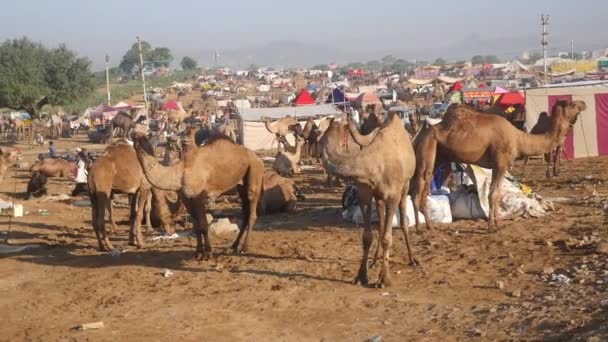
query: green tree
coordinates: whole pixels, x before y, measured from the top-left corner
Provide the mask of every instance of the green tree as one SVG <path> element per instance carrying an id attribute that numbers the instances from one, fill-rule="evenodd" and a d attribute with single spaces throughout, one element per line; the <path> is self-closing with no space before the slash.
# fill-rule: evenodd
<path id="1" fill-rule="evenodd" d="M 471 62 L 473 65 L 477 65 L 485 63 L 484 62 L 484 57 L 480 55 L 476 55 L 471 58 Z"/>
<path id="2" fill-rule="evenodd" d="M 131 47 L 125 54 L 122 58 L 121 62 L 118 67 L 122 70 L 122 72 L 128 75 L 132 74 L 136 66 L 139 65 L 140 60 L 139 53 L 138 43 L 134 43 Z M 148 56 L 151 50 L 152 50 L 152 46 L 146 40 L 141 42 L 142 49 L 142 53 L 144 57 Z"/>
<path id="3" fill-rule="evenodd" d="M 311 67 L 311 70 L 323 70 L 321 71 L 329 70 L 329 66 L 325 64 L 318 64 Z"/>
<path id="4" fill-rule="evenodd" d="M 472 56 L 471 63 L 474 65 L 484 64 L 488 64 L 499 63 L 500 61 L 498 57 L 493 55 L 481 56 L 482 55 L 477 55 L 473 57 Z"/>
<path id="5" fill-rule="evenodd" d="M 375 60 L 371 60 L 373 61 L 368 61 L 365 65 L 366 68 L 371 71 L 378 71 L 382 69 L 382 65 L 379 61 Z"/>
<path id="6" fill-rule="evenodd" d="M 437 58 L 433 63 L 433 65 L 442 66 L 446 65 L 447 63 L 445 59 L 441 58 Z"/>
<path id="7" fill-rule="evenodd" d="M 397 59 L 390 67 L 388 71 L 390 71 L 394 73 L 403 73 L 409 71 L 409 70 L 412 66 L 413 65 L 409 62 L 405 60 L 401 59 Z"/>
<path id="8" fill-rule="evenodd" d="M 163 66 L 163 67 L 167 67 L 170 65 L 174 58 L 172 54 L 170 49 L 165 47 L 158 47 L 151 50 L 149 56 L 144 56 L 144 61 L 150 64 L 155 68 Z"/>
<path id="9" fill-rule="evenodd" d="M 183 57 L 181 62 L 180 65 L 183 70 L 191 70 L 196 69 L 197 65 L 197 62 L 193 58 L 186 56 L 184 57 Z"/>
<path id="10" fill-rule="evenodd" d="M 388 66 L 392 65 L 395 61 L 395 58 L 391 55 L 386 55 L 388 56 L 384 56 L 381 60 L 383 66 Z"/>
<path id="11" fill-rule="evenodd" d="M 16 110 L 24 110 L 28 112 L 34 117 L 38 117 L 43 106 L 48 104 L 59 106 L 66 105 L 90 94 L 93 89 L 93 76 L 90 70 L 90 63 L 88 59 L 79 57 L 64 45 L 49 50 L 39 43 L 33 42 L 26 38 L 7 40 L 0 47 L 0 100 L 0 107 L 6 107 Z"/>

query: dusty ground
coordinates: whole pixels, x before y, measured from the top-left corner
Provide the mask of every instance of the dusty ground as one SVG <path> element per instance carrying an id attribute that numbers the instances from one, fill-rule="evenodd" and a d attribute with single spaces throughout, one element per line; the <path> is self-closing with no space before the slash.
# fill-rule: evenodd
<path id="1" fill-rule="evenodd" d="M 579 340 L 599 341 L 608 339 L 608 294 L 608 267 L 605 255 L 596 253 L 596 244 L 608 238 L 602 203 L 608 196 L 607 159 L 598 158 L 564 163 L 562 176 L 547 182 L 540 160 L 535 160 L 526 181 L 544 197 L 571 197 L 571 202 L 557 205 L 558 210 L 552 217 L 506 221 L 497 234 L 486 234 L 484 222 L 461 221 L 437 227 L 429 240 L 414 233 L 415 249 L 424 269 L 414 269 L 406 265 L 403 236 L 395 229 L 392 288 L 374 289 L 352 285 L 361 253 L 359 228 L 342 221 L 337 212 L 342 188 L 325 188 L 319 171 L 307 171 L 298 178 L 308 197 L 294 215 L 277 215 L 261 218 L 254 232 L 250 252 L 239 256 L 222 254 L 232 239 L 214 238 L 218 259 L 210 262 L 192 261 L 195 242 L 191 237 L 163 242 L 149 242 L 143 251 L 127 246 L 126 208 L 118 209 L 122 231 L 113 239 L 117 247 L 128 251 L 118 256 L 99 253 L 90 222 L 90 208 L 75 207 L 68 202 L 24 201 L 22 196 L 27 180 L 27 171 L 16 171 L 0 185 L 0 198 L 10 200 L 16 184 L 18 204 L 22 202 L 28 214 L 13 221 L 10 244 L 37 244 L 41 246 L 21 253 L 0 256 L 0 340 L 88 341 L 185 340 L 241 341 L 363 341 L 378 335 L 385 341 L 488 340 Z M 50 194 L 68 193 L 74 184 L 70 180 L 51 180 Z M 99 330 L 73 331 L 75 325 L 103 320 L 105 327 Z M 572 279 L 570 284 L 550 284 L 551 277 L 563 274 Z M 78 146 L 78 141 L 60 141 L 59 148 Z M 23 148 L 30 161 L 40 149 Z M 1 217 L 1 231 L 6 231 L 8 219 Z M 175 273 L 170 277 L 161 276 L 164 268 Z M 42 217 L 37 210 L 45 208 L 51 214 Z M 369 277 L 374 281 L 378 270 L 374 268 Z M 494 286 L 498 280 L 504 283 L 503 290 Z M 222 211 L 225 215 L 234 216 L 235 210 Z"/>

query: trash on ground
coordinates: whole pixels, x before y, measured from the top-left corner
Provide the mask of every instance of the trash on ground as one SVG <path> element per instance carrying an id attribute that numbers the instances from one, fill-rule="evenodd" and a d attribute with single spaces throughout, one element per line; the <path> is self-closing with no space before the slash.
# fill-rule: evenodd
<path id="1" fill-rule="evenodd" d="M 104 328 L 104 323 L 101 321 L 98 322 L 88 323 L 77 326 L 71 329 L 76 330 L 92 330 Z"/>
<path id="2" fill-rule="evenodd" d="M 558 286 L 564 284 L 571 284 L 569 283 L 573 280 L 567 276 L 563 274 L 552 274 L 551 276 L 551 280 L 549 284 L 554 286 Z"/>
<path id="3" fill-rule="evenodd" d="M 238 233 L 239 229 L 237 224 L 232 224 L 228 218 L 221 218 L 216 221 L 218 222 L 211 223 L 209 229 L 211 233 L 212 234 L 217 236 L 227 234 L 233 234 Z"/>
<path id="4" fill-rule="evenodd" d="M 174 273 L 168 269 L 164 269 L 162 273 L 164 277 L 169 277 L 173 275 L 174 275 Z"/>

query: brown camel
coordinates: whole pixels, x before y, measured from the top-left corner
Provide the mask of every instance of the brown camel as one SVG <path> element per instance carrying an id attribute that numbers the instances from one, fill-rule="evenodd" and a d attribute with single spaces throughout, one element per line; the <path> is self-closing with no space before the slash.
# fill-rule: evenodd
<path id="1" fill-rule="evenodd" d="M 30 168 L 30 173 L 38 172 L 44 175 L 49 178 L 58 177 L 67 177 L 72 176 L 76 167 L 76 163 L 61 159 L 48 158 L 44 158 L 43 160 L 36 161 Z"/>
<path id="2" fill-rule="evenodd" d="M 294 181 L 290 179 L 281 176 L 272 170 L 265 170 L 263 181 L 263 191 L 258 208 L 258 214 L 262 216 L 263 215 L 284 211 L 291 213 L 295 210 L 297 200 L 306 200 L 301 191 Z"/>
<path id="3" fill-rule="evenodd" d="M 264 123 L 266 128 L 270 133 L 275 134 L 277 141 L 278 150 L 280 151 L 280 142 L 277 140 L 281 137 L 284 137 L 291 133 L 290 127 L 294 125 L 298 124 L 297 119 L 289 115 L 281 119 L 271 122 L 269 118 L 264 118 Z"/>
<path id="4" fill-rule="evenodd" d="M 416 149 L 416 186 L 413 198 L 415 213 L 419 206 L 426 220 L 427 230 L 431 225 L 425 200 L 429 190 L 435 164 L 452 161 L 473 164 L 493 170 L 489 196 L 490 209 L 488 220 L 489 231 L 496 229 L 502 181 L 509 165 L 518 157 L 537 155 L 553 150 L 563 139 L 581 111 L 587 107 L 583 101 L 558 101 L 552 110 L 551 129 L 543 134 L 534 135 L 525 133 L 519 130 L 502 117 L 494 115 L 487 115 L 477 112 L 465 105 L 451 106 L 443 117 L 442 121 L 422 133 Z M 419 221 L 415 214 L 417 229 Z"/>
<path id="5" fill-rule="evenodd" d="M 280 175 L 284 177 L 300 173 L 300 168 L 298 164 L 300 160 L 302 148 L 305 141 L 303 137 L 297 136 L 296 139 L 295 154 L 287 151 L 282 151 L 278 153 L 273 164 L 273 169 Z"/>
<path id="6" fill-rule="evenodd" d="M 566 137 L 564 136 L 561 141 L 554 150 L 544 154 L 544 158 L 547 165 L 546 173 L 546 177 L 549 178 L 553 176 L 558 176 L 559 171 L 558 169 L 561 159 L 561 154 Z M 543 134 L 547 132 L 551 129 L 551 120 L 546 112 L 542 112 L 539 116 L 537 122 L 530 132 L 530 134 Z M 524 163 L 522 172 L 522 176 L 525 176 L 525 171 L 529 160 L 529 156 L 524 156 Z M 551 172 L 551 166 L 553 166 L 553 172 Z M 576 122 L 576 118 L 575 120 L 574 125 Z"/>
<path id="7" fill-rule="evenodd" d="M 410 178 L 414 175 L 415 167 L 414 153 L 408 134 L 403 126 L 399 117 L 393 113 L 389 115 L 371 142 L 359 152 L 353 155 L 344 154 L 336 148 L 335 143 L 341 138 L 338 134 L 337 125 L 332 124 L 325 134 L 323 154 L 328 168 L 333 173 L 342 178 L 349 179 L 355 182 L 359 192 L 360 205 L 364 216 L 363 255 L 358 274 L 354 282 L 364 284 L 368 283 L 368 261 L 369 251 L 373 242 L 373 234 L 371 230 L 371 197 L 385 206 L 384 217 L 389 218 L 383 221 L 384 226 L 381 232 L 382 258 L 382 265 L 378 279 L 377 286 L 390 286 L 389 256 L 392 243 L 392 220 L 399 206 L 400 227 L 404 234 L 409 258 L 411 264 L 417 264 L 410 247 L 406 210 L 406 199 L 408 194 Z M 400 153 L 392 153 L 397 145 Z"/>
<path id="8" fill-rule="evenodd" d="M 16 150 L 10 151 L 12 152 L 7 152 L 0 149 L 0 183 L 3 181 L 9 168 L 14 166 L 19 159 L 20 157 L 20 153 Z"/>
<path id="9" fill-rule="evenodd" d="M 205 126 L 208 130 L 209 132 L 209 138 L 216 138 L 222 136 L 227 138 L 236 143 L 237 142 L 237 138 L 235 130 L 229 125 L 227 124 L 220 124 L 212 128 L 210 124 L 206 122 Z"/>
<path id="10" fill-rule="evenodd" d="M 373 113 L 369 113 L 369 115 L 367 119 L 361 124 L 361 129 L 360 127 L 361 134 L 366 135 L 370 133 L 375 129 L 381 125 L 381 121 L 378 116 L 374 113 L 372 112 Z"/>
<path id="11" fill-rule="evenodd" d="M 131 211 L 130 216 L 130 225 L 129 244 L 135 244 L 140 248 L 144 247 L 143 237 L 140 228 L 145 206 L 149 201 L 151 188 L 144 175 L 133 148 L 124 141 L 119 141 L 108 146 L 100 157 L 94 162 L 89 171 L 88 176 L 89 193 L 92 207 L 92 222 L 98 241 L 100 250 L 104 251 L 113 249 L 105 230 L 105 211 L 107 206 L 110 215 L 111 231 L 115 233 L 116 227 L 113 217 L 111 199 L 112 193 L 116 191 L 129 194 Z M 169 219 L 161 216 L 162 226 L 166 233 L 172 233 L 172 229 L 169 223 Z M 166 205 L 163 201 L 155 203 L 158 207 Z M 156 200 L 163 197 L 155 196 Z M 150 222 L 149 216 L 146 221 Z"/>
<path id="12" fill-rule="evenodd" d="M 162 166 L 154 156 L 150 145 L 145 135 L 137 134 L 134 141 L 138 159 L 146 177 L 153 186 L 162 190 L 171 191 L 179 191 L 193 220 L 194 229 L 197 237 L 196 259 L 208 259 L 212 254 L 212 247 L 208 232 L 208 223 L 206 219 L 206 199 L 214 198 L 236 187 L 241 181 L 243 185 L 239 191 L 242 205 L 242 223 L 237 237 L 232 247 L 234 252 L 247 251 L 250 233 L 257 219 L 256 210 L 262 189 L 264 168 L 262 162 L 253 151 L 236 144 L 226 138 L 216 138 L 199 147 L 190 146 L 185 149 L 182 160 L 171 166 Z M 239 244 L 244 234 L 244 241 L 239 251 Z M 205 244 L 203 249 L 203 236 Z"/>

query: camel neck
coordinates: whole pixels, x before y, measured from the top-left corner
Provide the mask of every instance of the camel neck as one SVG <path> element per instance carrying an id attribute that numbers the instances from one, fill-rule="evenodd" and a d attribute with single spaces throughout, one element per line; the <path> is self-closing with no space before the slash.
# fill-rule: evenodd
<path id="1" fill-rule="evenodd" d="M 181 188 L 181 181 L 183 173 L 183 161 L 179 161 L 171 166 L 163 166 L 155 157 L 148 154 L 140 147 L 136 150 L 138 159 L 143 170 L 145 176 L 149 183 L 156 188 L 167 191 L 179 191 Z"/>

